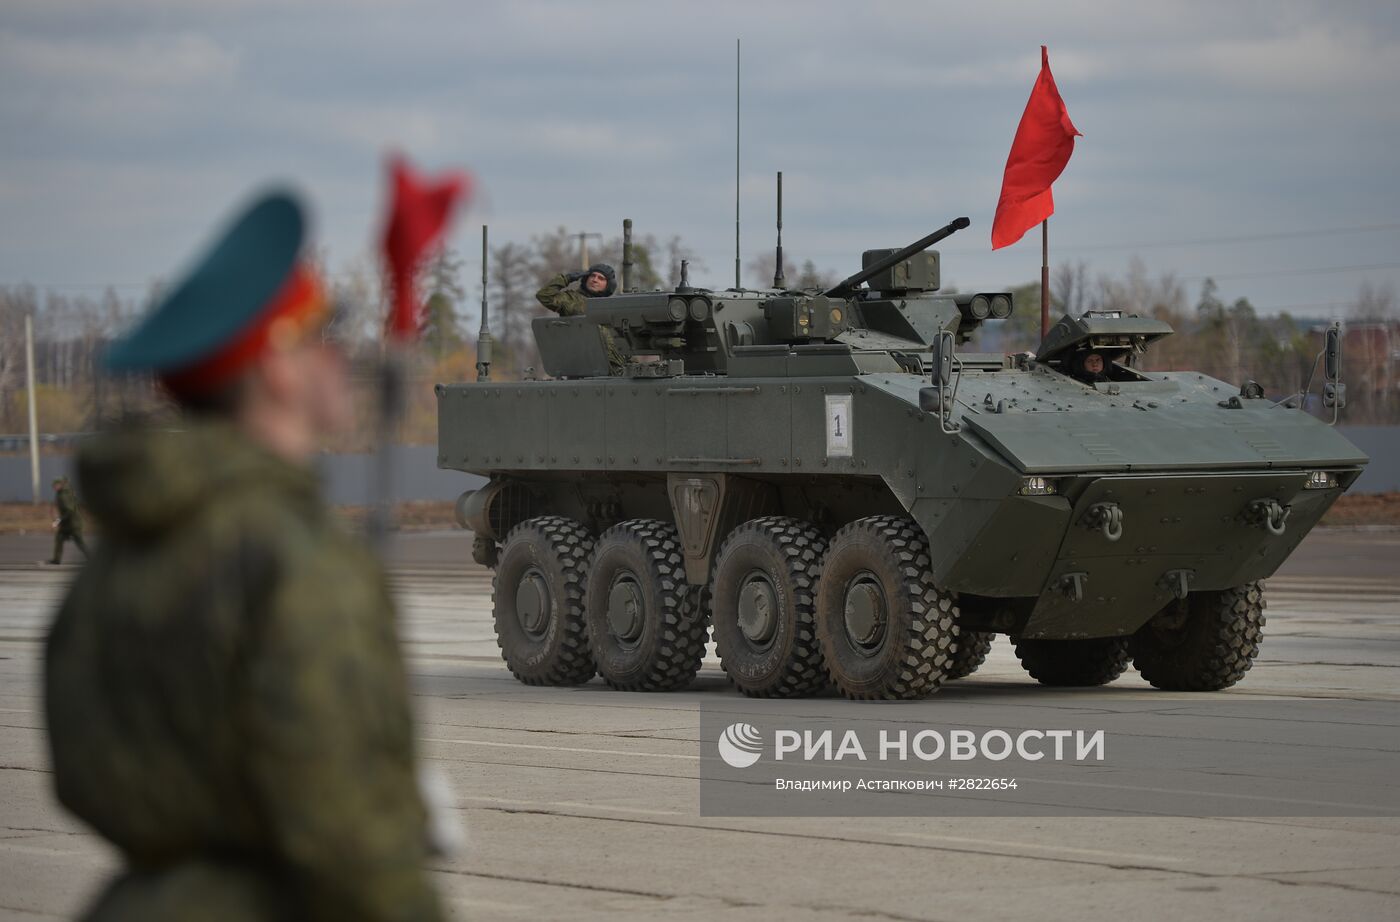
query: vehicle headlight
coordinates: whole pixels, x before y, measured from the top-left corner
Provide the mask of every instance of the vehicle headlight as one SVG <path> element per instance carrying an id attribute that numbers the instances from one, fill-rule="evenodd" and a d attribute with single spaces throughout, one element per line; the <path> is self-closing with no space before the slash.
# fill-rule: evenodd
<path id="1" fill-rule="evenodd" d="M 1027 496 L 1054 495 L 1057 491 L 1055 480 L 1041 476 L 1029 476 L 1023 478 L 1018 493 Z"/>
<path id="2" fill-rule="evenodd" d="M 1328 489 L 1338 487 L 1338 482 L 1336 476 L 1330 472 L 1324 471 L 1311 471 L 1305 483 L 1305 489 Z"/>

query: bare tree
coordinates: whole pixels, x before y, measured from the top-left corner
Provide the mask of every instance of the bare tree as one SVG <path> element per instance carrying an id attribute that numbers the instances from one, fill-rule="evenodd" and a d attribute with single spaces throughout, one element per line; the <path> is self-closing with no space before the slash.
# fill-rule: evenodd
<path id="1" fill-rule="evenodd" d="M 819 270 L 811 259 L 804 261 L 794 283 L 796 288 L 805 290 L 814 289 L 825 290 L 835 286 L 840 279 L 835 273 L 829 270 Z"/>
<path id="2" fill-rule="evenodd" d="M 746 263 L 745 268 L 750 284 L 761 289 L 771 288 L 774 280 L 776 264 L 776 252 L 769 248 L 760 251 Z M 785 255 L 783 273 L 788 287 L 797 288 L 798 265 Z"/>
<path id="3" fill-rule="evenodd" d="M 1089 293 L 1088 268 L 1086 262 L 1080 261 L 1076 263 L 1063 262 L 1055 268 L 1051 282 L 1051 297 L 1063 312 L 1077 317 L 1092 307 L 1088 302 Z"/>
<path id="4" fill-rule="evenodd" d="M 1393 420 L 1400 405 L 1400 395 L 1397 391 L 1397 379 L 1400 375 L 1400 325 L 1397 321 L 1395 288 L 1389 283 L 1377 286 L 1368 281 L 1362 283 L 1349 312 L 1351 320 L 1344 348 L 1349 353 L 1347 362 L 1355 406 L 1352 412 L 1354 417 L 1376 422 Z"/>
<path id="5" fill-rule="evenodd" d="M 492 248 L 489 276 L 493 320 L 492 325 L 497 346 L 494 364 L 504 378 L 519 377 L 526 366 L 539 365 L 529 322 L 542 311 L 533 296 L 539 282 L 536 269 L 537 261 L 530 248 L 511 242 Z"/>
<path id="6" fill-rule="evenodd" d="M 24 317 L 35 312 L 35 294 L 31 287 L 0 290 L 0 422 L 6 431 L 16 431 L 15 414 L 18 394 L 25 387 L 24 352 Z"/>
<path id="7" fill-rule="evenodd" d="M 465 295 L 460 277 L 463 261 L 451 248 L 441 248 L 423 266 L 420 287 L 429 293 L 424 303 L 421 324 L 421 333 L 423 344 L 436 360 L 440 361 L 463 344 L 463 339 L 459 316 L 459 307 Z"/>
<path id="8" fill-rule="evenodd" d="M 1352 320 L 1364 322 L 1381 322 L 1396 319 L 1396 292 L 1393 284 L 1387 282 L 1378 286 L 1366 279 L 1360 286 L 1355 300 L 1350 307 L 1349 314 Z"/>

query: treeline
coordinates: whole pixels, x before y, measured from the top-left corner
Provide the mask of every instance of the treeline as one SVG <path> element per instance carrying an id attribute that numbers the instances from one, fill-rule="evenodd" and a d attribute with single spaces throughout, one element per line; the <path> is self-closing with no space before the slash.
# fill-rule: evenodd
<path id="1" fill-rule="evenodd" d="M 24 317 L 34 316 L 36 392 L 40 430 L 46 433 L 86 432 L 106 421 L 135 413 L 147 415 L 168 412 L 164 398 L 147 377 L 103 374 L 100 359 L 107 345 L 149 307 L 158 292 L 123 299 L 112 288 L 97 297 L 42 293 L 27 285 L 0 289 L 0 434 L 26 433 Z M 447 249 L 425 264 L 418 287 L 424 299 L 422 346 L 417 356 L 402 437 L 408 442 L 425 443 L 436 440 L 435 382 L 474 379 L 481 288 L 479 261 L 470 267 L 456 250 Z M 492 378 L 502 380 L 521 379 L 540 364 L 531 333 L 531 319 L 546 314 L 533 295 L 552 275 L 581 268 L 579 237 L 562 227 L 523 242 L 509 241 L 491 247 L 487 285 L 491 330 L 494 342 Z M 386 304 L 378 273 L 367 262 L 357 262 L 336 273 L 324 272 L 342 317 L 336 326 L 352 360 L 352 381 L 364 411 L 356 428 L 335 447 L 345 450 L 365 449 L 373 445 L 375 376 Z M 689 260 L 694 280 L 705 268 L 678 236 L 661 238 L 649 234 L 633 237 L 633 286 L 643 290 L 677 285 L 682 260 Z M 621 234 L 606 240 L 588 239 L 588 262 L 610 262 L 621 273 Z"/>
<path id="2" fill-rule="evenodd" d="M 1170 273 L 1152 276 L 1136 258 L 1123 276 L 1091 275 L 1085 263 L 1064 263 L 1051 274 L 1051 322 L 1066 313 L 1077 316 L 1088 310 L 1115 310 L 1155 317 L 1168 323 L 1176 332 L 1151 346 L 1139 366 L 1152 371 L 1197 371 L 1234 384 L 1256 380 L 1274 400 L 1302 391 L 1312 377 L 1311 411 L 1320 413 L 1321 368 L 1314 369 L 1329 319 L 1292 316 L 1288 312 L 1262 317 L 1247 298 L 1222 301 L 1215 283 L 1207 278 L 1193 298 L 1185 284 Z M 1344 314 L 1343 369 L 1349 403 L 1341 418 L 1352 424 L 1400 424 L 1400 307 L 1393 289 L 1364 283 Z M 1014 288 L 1015 309 L 1011 320 L 988 323 L 967 348 L 992 352 L 1034 351 L 1040 339 L 1040 284 L 1034 283 Z"/>
<path id="3" fill-rule="evenodd" d="M 1301 390 L 1312 371 L 1326 321 L 1283 314 L 1262 318 L 1245 297 L 1226 303 L 1209 280 L 1194 295 L 1172 274 L 1153 276 L 1136 260 L 1124 275 L 1091 275 L 1085 263 L 1065 263 L 1052 272 L 1052 316 L 1089 310 L 1117 310 L 1159 317 L 1177 331 L 1153 346 L 1141 363 L 1148 370 L 1197 370 L 1229 382 L 1258 381 L 1275 399 Z M 24 286 L 0 289 L 0 434 L 26 431 L 23 322 L 26 315 L 35 317 L 35 355 L 40 427 L 43 432 L 82 432 L 131 411 L 159 412 L 164 401 L 148 379 L 103 375 L 99 359 L 107 344 L 143 311 L 154 295 L 122 299 L 111 289 L 96 297 L 44 294 Z M 481 291 L 479 262 L 468 263 L 457 250 L 445 250 L 424 267 L 419 287 L 425 301 L 423 332 L 402 438 L 411 443 L 436 441 L 435 382 L 474 380 Z M 531 335 L 531 319 L 545 315 L 533 293 L 558 272 L 581 268 L 579 236 L 560 228 L 522 242 L 511 241 L 492 246 L 486 285 L 494 343 L 492 379 L 519 380 L 541 365 Z M 1350 402 L 1343 418 L 1352 423 L 1400 424 L 1400 313 L 1393 290 L 1364 285 L 1347 313 L 1344 368 Z M 359 426 L 335 447 L 353 451 L 372 445 L 374 378 L 385 306 L 377 271 L 361 262 L 330 276 L 332 294 L 343 314 L 339 329 L 352 357 L 354 385 L 366 410 Z M 642 235 L 634 240 L 634 286 L 643 290 L 676 286 L 682 259 L 690 261 L 692 282 L 720 285 L 679 238 Z M 967 349 L 994 352 L 1034 351 L 1039 341 L 1040 285 L 1036 283 L 1014 288 L 1015 311 L 1011 320 L 986 323 Z M 785 264 L 784 275 L 790 288 L 824 288 L 838 280 L 809 262 Z M 589 262 L 607 261 L 621 271 L 621 236 L 604 240 L 588 239 Z M 745 283 L 758 287 L 771 285 L 775 263 L 769 250 L 747 263 Z"/>

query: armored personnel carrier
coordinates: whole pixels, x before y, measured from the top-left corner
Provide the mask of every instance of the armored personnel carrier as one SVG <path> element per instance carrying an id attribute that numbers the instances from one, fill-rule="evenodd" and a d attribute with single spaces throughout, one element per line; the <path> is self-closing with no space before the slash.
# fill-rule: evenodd
<path id="1" fill-rule="evenodd" d="M 1240 681 L 1257 654 L 1265 608 L 1263 584 L 1360 472 L 1367 458 L 1331 427 L 1288 401 L 1272 402 L 1254 382 L 1230 383 L 1196 373 L 1140 371 L 1138 359 L 1172 329 L 1157 319 L 1107 312 L 1060 319 L 1032 357 L 957 351 L 980 324 L 1012 313 L 1007 292 L 940 294 L 940 256 L 928 247 L 969 223 L 963 217 L 904 249 L 865 251 L 864 269 L 829 290 L 632 290 L 625 263 L 621 293 L 591 301 L 586 316 L 537 318 L 533 327 L 547 379 L 438 385 L 440 466 L 485 475 L 489 483 L 458 501 L 459 521 L 475 533 L 477 560 L 494 567 L 494 624 L 505 661 L 518 680 L 532 684 L 580 684 L 598 674 L 619 690 L 667 690 L 687 686 L 700 666 L 711 630 L 721 664 L 737 688 L 751 696 L 805 696 L 834 685 L 851 698 L 916 698 L 978 668 L 997 633 L 1009 635 L 1029 675 L 1050 686 L 1107 684 L 1132 665 L 1162 690 L 1219 690 Z M 1328 400 L 1343 401 L 1336 330 L 1324 347 Z M 609 374 L 604 328 L 628 359 L 623 374 Z"/>

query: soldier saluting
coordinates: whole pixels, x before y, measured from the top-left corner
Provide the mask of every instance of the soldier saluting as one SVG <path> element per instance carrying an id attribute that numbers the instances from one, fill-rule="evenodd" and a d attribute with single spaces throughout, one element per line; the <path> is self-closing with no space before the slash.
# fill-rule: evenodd
<path id="1" fill-rule="evenodd" d="M 394 615 L 382 572 L 370 555 L 337 527 L 319 494 L 309 461 L 318 442 L 350 419 L 346 359 L 326 334 L 331 315 L 322 285 L 306 258 L 304 212 L 294 196 L 276 191 L 257 200 L 227 230 L 184 280 L 108 354 L 110 368 L 153 372 L 185 414 L 180 431 L 123 427 L 86 444 L 76 463 L 79 483 L 105 538 L 66 596 L 46 644 L 45 705 L 58 799 L 119 848 L 126 864 L 87 916 L 94 919 L 439 919 L 438 901 L 425 876 L 425 808 L 417 786 L 412 726 Z"/>
<path id="2" fill-rule="evenodd" d="M 586 313 L 588 299 L 607 297 L 616 291 L 616 275 L 612 266 L 599 262 L 585 270 L 554 275 L 536 294 L 537 300 L 547 309 L 561 316 L 578 316 Z M 615 375 L 621 374 L 625 365 L 625 361 L 609 330 L 599 327 L 606 350 L 611 373 Z M 577 289 L 569 287 L 578 282 Z"/>

